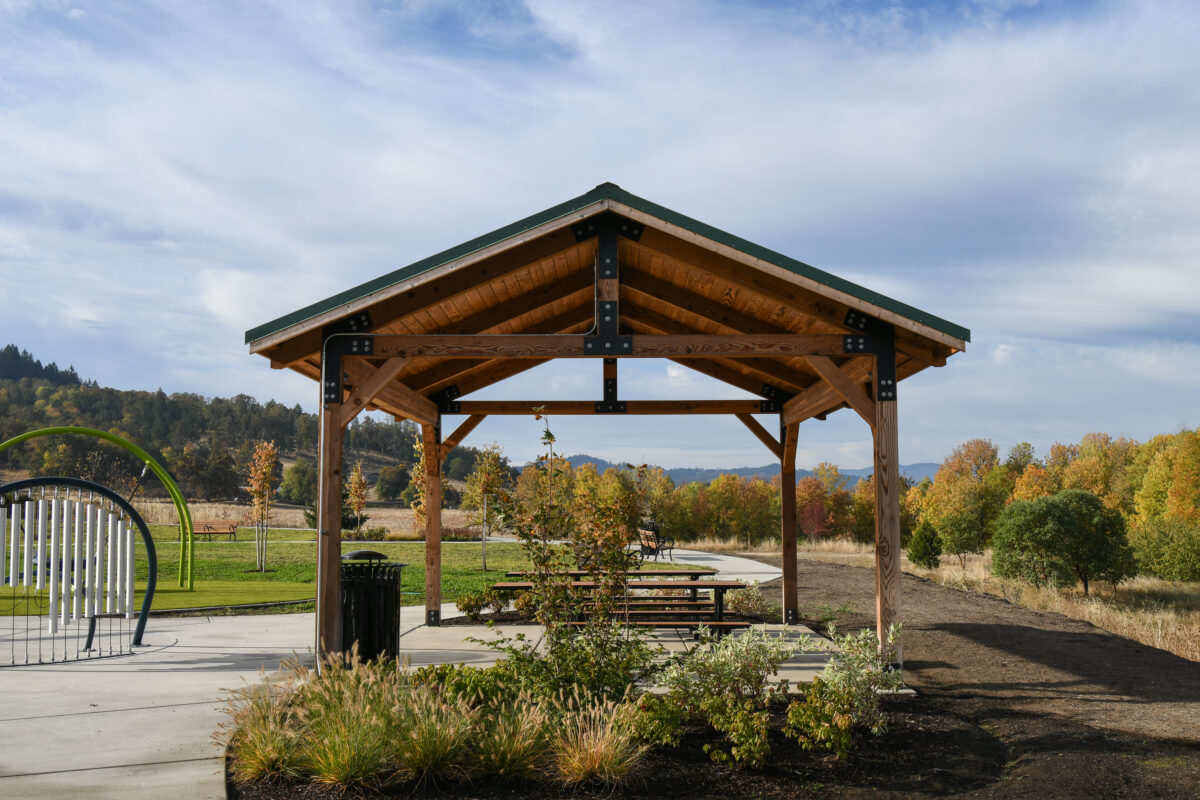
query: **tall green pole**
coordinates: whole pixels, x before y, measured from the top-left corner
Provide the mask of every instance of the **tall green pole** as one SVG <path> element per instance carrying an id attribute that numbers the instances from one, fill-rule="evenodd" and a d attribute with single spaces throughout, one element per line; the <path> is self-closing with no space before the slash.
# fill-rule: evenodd
<path id="1" fill-rule="evenodd" d="M 75 434 L 92 436 L 115 444 L 132 453 L 144 462 L 166 488 L 175 505 L 180 522 L 180 541 L 179 586 L 191 591 L 194 587 L 194 537 L 190 512 L 182 493 L 170 475 L 154 458 L 135 444 L 115 434 L 95 429 L 75 426 L 60 426 L 31 431 L 12 438 L 0 444 L 0 453 L 10 447 L 40 436 L 63 434 Z"/>

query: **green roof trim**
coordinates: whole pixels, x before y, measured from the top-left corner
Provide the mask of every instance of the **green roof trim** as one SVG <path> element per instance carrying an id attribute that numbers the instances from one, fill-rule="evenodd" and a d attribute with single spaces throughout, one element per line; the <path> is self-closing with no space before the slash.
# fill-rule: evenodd
<path id="1" fill-rule="evenodd" d="M 483 235 L 246 331 L 245 342 L 249 344 L 386 288 L 604 200 L 612 200 L 713 241 L 884 309 L 963 341 L 970 341 L 970 330 L 799 261 L 748 241 L 636 196 L 611 183 L 604 183 L 589 192 Z"/>

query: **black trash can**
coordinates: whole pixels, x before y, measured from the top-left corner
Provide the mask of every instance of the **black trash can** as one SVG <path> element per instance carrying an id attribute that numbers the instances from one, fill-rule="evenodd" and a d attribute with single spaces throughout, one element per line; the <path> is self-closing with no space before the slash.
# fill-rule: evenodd
<path id="1" fill-rule="evenodd" d="M 359 657 L 365 662 L 386 655 L 395 658 L 398 654 L 398 646 L 401 603 L 401 571 L 406 564 L 386 561 L 386 556 L 378 552 L 359 550 L 342 555 L 341 574 L 342 628 L 344 645 L 347 653 L 357 641 Z"/>

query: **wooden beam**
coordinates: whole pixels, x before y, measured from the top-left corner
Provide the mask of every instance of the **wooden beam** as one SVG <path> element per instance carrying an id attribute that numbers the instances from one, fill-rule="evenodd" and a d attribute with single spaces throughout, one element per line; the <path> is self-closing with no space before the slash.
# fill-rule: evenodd
<path id="1" fill-rule="evenodd" d="M 387 360 L 381 365 L 353 391 L 348 399 L 341 405 L 341 424 L 343 428 L 351 422 L 402 370 L 409 360 L 401 358 L 393 358 Z"/>
<path id="2" fill-rule="evenodd" d="M 781 443 L 772 436 L 769 431 L 750 414 L 736 414 L 737 418 L 779 459 L 783 459 L 783 452 Z"/>
<path id="3" fill-rule="evenodd" d="M 342 640 L 340 584 L 342 481 L 342 449 L 344 428 L 341 423 L 341 403 L 328 403 L 321 410 L 320 430 L 318 503 L 319 502 L 316 604 L 316 632 L 315 651 L 319 659 L 327 654 L 342 652 L 344 645 Z"/>
<path id="4" fill-rule="evenodd" d="M 782 597 L 783 620 L 787 624 L 795 624 L 799 621 L 797 542 L 796 477 L 796 455 L 798 447 L 798 422 L 784 426 L 781 459 L 781 547 L 783 578 Z"/>
<path id="5" fill-rule="evenodd" d="M 631 400 L 625 402 L 627 415 L 717 414 L 746 414 L 763 413 L 761 400 L 681 400 L 677 401 Z M 564 401 L 509 400 L 505 401 L 461 401 L 459 405 L 462 414 L 502 415 L 520 415 L 531 414 L 534 407 L 544 407 L 547 413 L 561 415 L 596 415 L 595 401 Z"/>
<path id="6" fill-rule="evenodd" d="M 838 408 L 846 401 L 831 384 L 821 381 L 787 401 L 783 406 L 785 422 L 801 422 L 814 416 L 827 413 Z M 874 367 L 874 356 L 860 356 L 847 363 L 841 371 L 853 381 L 860 383 L 866 381 Z"/>
<path id="7" fill-rule="evenodd" d="M 440 626 L 441 587 L 441 473 L 440 444 L 438 440 L 438 424 L 422 424 L 422 433 L 425 458 L 425 508 L 426 520 L 425 543 L 425 600 L 426 624 L 430 626 Z"/>
<path id="8" fill-rule="evenodd" d="M 480 414 L 476 414 L 469 417 L 462 423 L 447 437 L 441 442 L 439 453 L 439 460 L 443 462 L 452 450 L 456 446 L 486 418 L 486 415 Z"/>
<path id="9" fill-rule="evenodd" d="M 385 407 L 390 413 L 399 414 L 418 423 L 425 424 L 436 420 L 438 410 L 436 405 L 426 397 L 416 392 L 398 380 L 393 380 L 373 395 L 380 406 Z M 362 358 L 342 357 L 343 370 L 350 376 L 351 382 L 363 386 L 374 374 Z"/>
<path id="10" fill-rule="evenodd" d="M 667 280 L 639 270 L 629 269 L 623 276 L 622 290 L 636 299 L 647 297 L 739 333 L 763 333 L 786 334 L 793 331 L 734 309 L 724 303 L 704 297 Z"/>
<path id="11" fill-rule="evenodd" d="M 374 336 L 374 357 L 485 358 L 580 358 L 606 356 L 649 358 L 708 357 L 748 358 L 777 356 L 790 357 L 816 354 L 843 355 L 843 340 L 842 334 L 650 335 L 634 335 L 630 350 L 610 351 L 590 351 L 585 346 L 586 337 L 578 335 L 513 334 L 455 335 L 384 335 Z"/>
<path id="12" fill-rule="evenodd" d="M 465 373 L 473 373 L 477 368 L 502 363 L 509 365 L 513 363 L 509 359 L 502 362 L 493 359 L 482 358 L 473 360 L 463 360 L 455 359 L 436 362 L 406 377 L 406 383 L 420 393 L 429 394 L 453 383 L 457 383 L 466 379 Z M 594 304 L 590 301 L 584 306 L 568 310 L 530 326 L 519 333 L 527 334 L 548 334 L 581 333 L 590 329 L 594 322 Z M 525 367 L 518 367 L 517 372 L 535 364 L 529 364 Z M 461 393 L 466 394 L 468 390 L 463 389 Z"/>
<path id="13" fill-rule="evenodd" d="M 901 621 L 901 535 L 899 485 L 900 462 L 898 453 L 897 402 L 876 400 L 876 420 L 873 430 L 874 470 L 876 530 L 876 594 L 877 632 L 880 642 L 884 642 L 888 626 Z M 903 665 L 902 643 L 896 642 L 896 657 L 898 664 Z"/>
<path id="14" fill-rule="evenodd" d="M 866 421 L 868 425 L 875 426 L 875 403 L 867 397 L 861 386 L 850 378 L 829 359 L 823 356 L 807 356 L 806 358 L 815 371 Z"/>

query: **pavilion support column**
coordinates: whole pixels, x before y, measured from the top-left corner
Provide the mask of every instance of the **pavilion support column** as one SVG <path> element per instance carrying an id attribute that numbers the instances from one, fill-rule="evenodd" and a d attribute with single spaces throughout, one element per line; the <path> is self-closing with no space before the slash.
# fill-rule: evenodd
<path id="1" fill-rule="evenodd" d="M 887 368 L 888 354 L 878 355 L 879 363 L 876 386 L 875 421 L 873 426 L 874 472 L 876 514 L 876 577 L 877 631 L 881 644 L 885 639 L 888 627 L 901 621 L 901 534 L 899 494 L 898 419 L 894 376 L 894 360 L 892 355 L 890 374 Z M 896 641 L 895 661 L 899 666 L 903 665 L 902 642 Z"/>
<path id="2" fill-rule="evenodd" d="M 782 444 L 781 471 L 781 530 L 783 583 L 782 598 L 783 620 L 786 625 L 799 623 L 797 541 L 796 486 L 796 459 L 798 439 L 798 423 L 784 423 L 781 428 Z"/>
<path id="3" fill-rule="evenodd" d="M 441 586 L 441 475 L 440 424 L 440 423 L 426 423 L 421 425 L 425 463 L 425 509 L 426 519 L 425 542 L 425 597 L 426 625 L 440 627 Z"/>
<path id="4" fill-rule="evenodd" d="M 326 402 L 322 409 L 320 426 L 319 477 L 318 563 L 316 610 L 316 650 L 318 657 L 343 651 L 340 587 L 342 480 L 343 443 L 342 404 L 338 402 Z"/>

